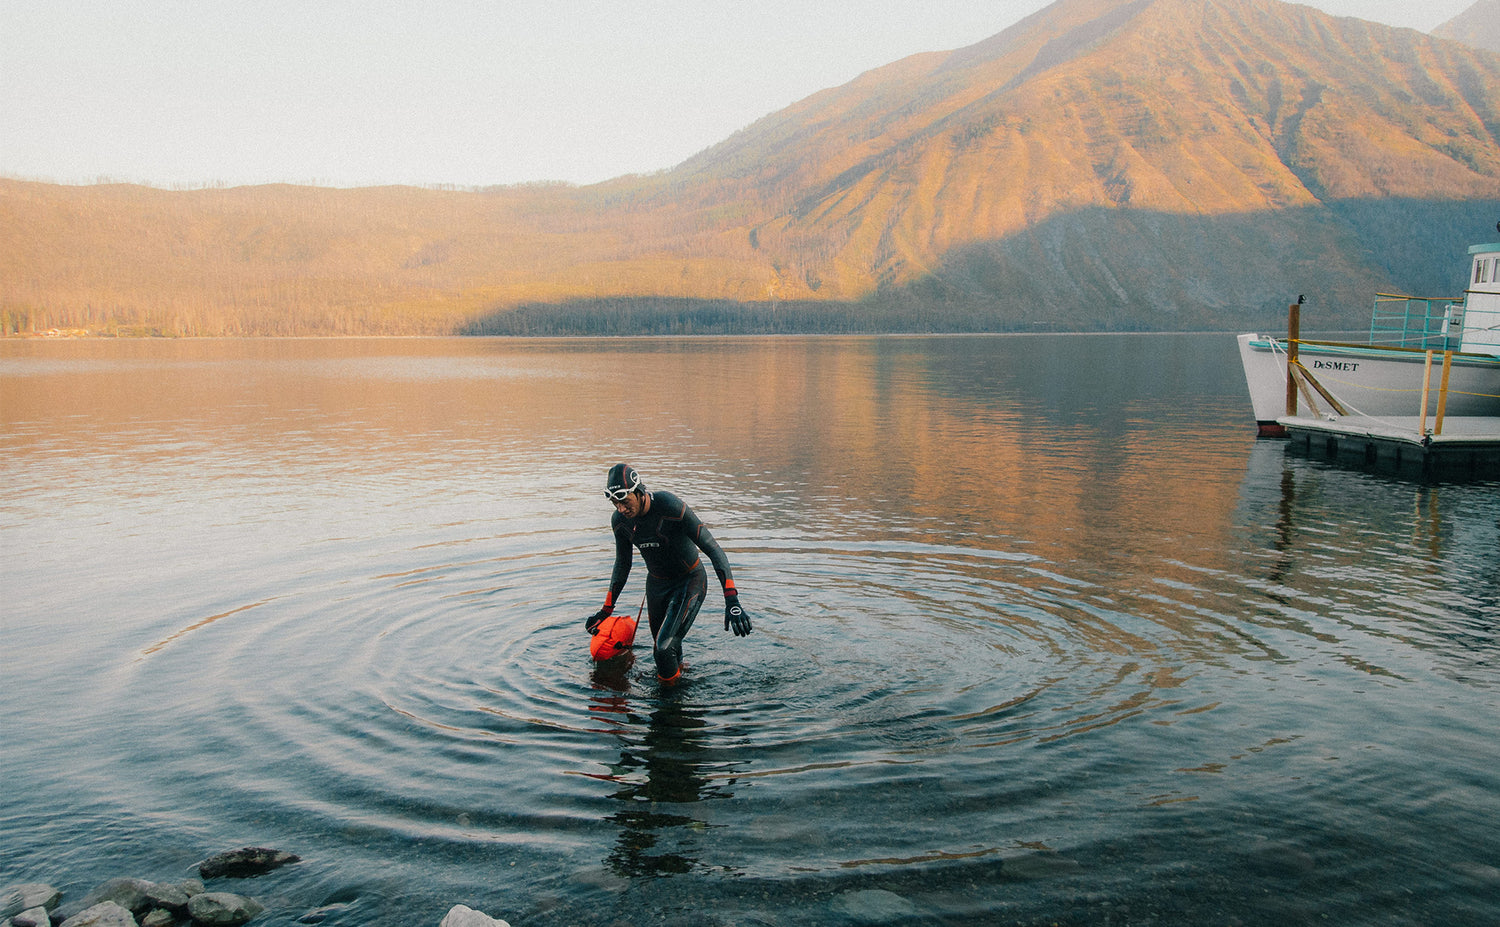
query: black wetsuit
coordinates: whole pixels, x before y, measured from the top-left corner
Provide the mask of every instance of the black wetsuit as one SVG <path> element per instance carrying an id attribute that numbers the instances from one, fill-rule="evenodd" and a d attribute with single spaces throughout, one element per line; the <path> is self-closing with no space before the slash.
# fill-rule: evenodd
<path id="1" fill-rule="evenodd" d="M 648 571 L 646 598 L 658 676 L 665 680 L 676 678 L 681 666 L 681 644 L 703 602 L 706 591 L 706 574 L 698 551 L 708 555 L 726 596 L 736 592 L 727 557 L 710 532 L 686 503 L 668 491 L 649 492 L 650 508 L 642 515 L 633 519 L 617 511 L 610 521 L 616 544 L 616 556 L 605 606 L 611 609 L 626 583 L 633 561 L 632 547 L 638 548 Z"/>

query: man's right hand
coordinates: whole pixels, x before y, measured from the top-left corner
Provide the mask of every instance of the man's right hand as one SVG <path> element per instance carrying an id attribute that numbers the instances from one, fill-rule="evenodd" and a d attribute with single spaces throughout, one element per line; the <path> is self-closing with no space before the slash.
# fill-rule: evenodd
<path id="1" fill-rule="evenodd" d="M 585 620 L 585 627 L 589 634 L 594 635 L 597 631 L 599 626 L 605 619 L 611 615 L 613 609 L 607 608 L 603 608 Z"/>

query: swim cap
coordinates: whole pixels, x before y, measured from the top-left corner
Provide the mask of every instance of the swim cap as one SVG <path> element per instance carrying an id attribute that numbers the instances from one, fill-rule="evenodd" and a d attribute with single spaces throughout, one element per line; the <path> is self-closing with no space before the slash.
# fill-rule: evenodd
<path id="1" fill-rule="evenodd" d="M 644 487 L 637 472 L 629 464 L 620 463 L 613 466 L 608 473 L 605 494 L 613 503 L 622 501 L 632 492 L 643 491 Z"/>

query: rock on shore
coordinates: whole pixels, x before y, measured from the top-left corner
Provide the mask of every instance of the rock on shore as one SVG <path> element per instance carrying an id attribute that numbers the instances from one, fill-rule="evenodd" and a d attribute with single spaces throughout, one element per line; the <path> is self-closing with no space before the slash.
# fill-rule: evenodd
<path id="1" fill-rule="evenodd" d="M 192 897 L 189 902 L 188 909 L 194 923 L 206 927 L 237 927 L 246 923 L 264 910 L 263 906 L 247 897 L 225 892 L 207 892 Z"/>
<path id="2" fill-rule="evenodd" d="M 195 927 L 240 927 L 264 911 L 264 907 L 253 899 L 230 892 L 209 892 L 199 878 L 170 883 L 133 878 L 117 878 L 108 880 L 77 901 L 62 903 L 62 893 L 50 884 L 38 883 L 20 884 L 0 892 L 0 927 L 144 927 L 174 927 L 191 923 Z M 297 856 L 282 851 L 248 847 L 206 859 L 198 868 L 205 877 L 244 877 L 256 875 L 299 860 Z"/>
<path id="3" fill-rule="evenodd" d="M 26 911 L 38 908 L 50 911 L 56 907 L 61 899 L 61 892 L 49 885 L 41 883 L 27 883 L 7 889 L 0 897 L 0 921 L 8 920 Z"/>
<path id="4" fill-rule="evenodd" d="M 199 874 L 206 879 L 225 877 L 232 878 L 244 878 L 262 874 L 287 864 L 300 861 L 300 857 L 283 851 L 258 847 L 247 847 L 219 854 L 199 863 Z"/>
<path id="5" fill-rule="evenodd" d="M 77 901 L 62 903 L 62 893 L 51 885 L 37 882 L 17 885 L 0 892 L 0 927 L 194 927 L 240 927 L 266 911 L 262 905 L 249 897 L 229 892 L 207 891 L 202 881 L 191 879 L 175 883 L 160 883 L 131 878 L 110 879 Z M 260 848 L 247 848 L 215 857 L 199 866 L 227 877 L 245 877 L 299 860 L 291 854 Z M 450 908 L 438 927 L 509 927 L 508 923 L 459 904 Z M 336 904 L 313 910 L 302 918 L 302 923 L 314 923 L 348 906 Z"/>
<path id="6" fill-rule="evenodd" d="M 440 922 L 439 927 L 511 927 L 507 922 L 495 919 L 461 904 L 453 906 Z"/>
<path id="7" fill-rule="evenodd" d="M 114 901 L 104 901 L 89 907 L 64 921 L 62 927 L 136 927 L 136 921 L 131 911 Z"/>

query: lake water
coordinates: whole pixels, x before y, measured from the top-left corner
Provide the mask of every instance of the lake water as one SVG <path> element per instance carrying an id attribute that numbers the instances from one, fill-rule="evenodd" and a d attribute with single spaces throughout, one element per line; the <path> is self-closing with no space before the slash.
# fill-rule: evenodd
<path id="1" fill-rule="evenodd" d="M 338 904 L 326 925 L 433 925 L 458 902 L 516 924 L 1482 924 L 1500 916 L 1500 484 L 1414 484 L 1291 456 L 1280 442 L 1257 441 L 1231 335 L 893 338 L 0 342 L 1 736 L 0 885 L 49 880 L 75 898 L 109 876 L 184 879 L 206 855 L 250 844 L 291 850 L 304 861 L 232 887 L 266 903 L 265 924 L 290 924 L 320 905 Z M 687 684 L 661 691 L 646 647 L 627 668 L 594 669 L 581 623 L 602 602 L 612 557 L 603 475 L 619 459 L 691 502 L 727 549 L 756 633 L 726 634 L 716 588 L 686 642 Z M 638 564 L 623 601 L 633 611 L 645 576 Z"/>

